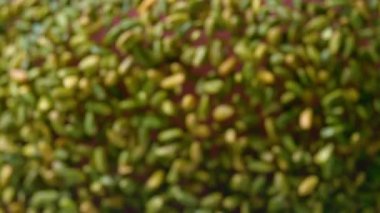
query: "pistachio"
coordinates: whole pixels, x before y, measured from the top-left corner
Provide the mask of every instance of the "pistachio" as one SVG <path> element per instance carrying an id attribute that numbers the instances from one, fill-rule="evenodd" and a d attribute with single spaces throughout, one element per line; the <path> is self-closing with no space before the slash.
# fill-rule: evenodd
<path id="1" fill-rule="evenodd" d="M 204 120 L 208 117 L 209 111 L 210 100 L 210 96 L 206 95 L 202 95 L 200 98 L 200 99 L 197 110 L 197 116 L 200 120 Z"/>
<path id="2" fill-rule="evenodd" d="M 87 72 L 91 72 L 95 70 L 99 64 L 100 60 L 100 57 L 97 55 L 91 55 L 84 58 L 80 61 L 78 67 L 80 67 L 78 68 Z"/>
<path id="3" fill-rule="evenodd" d="M 179 86 L 183 84 L 186 78 L 184 74 L 182 73 L 176 73 L 162 80 L 160 86 L 165 89 L 172 89 Z"/>
<path id="4" fill-rule="evenodd" d="M 264 56 L 266 53 L 268 48 L 266 44 L 262 43 L 261 43 L 255 48 L 254 53 L 254 57 L 257 61 L 261 61 Z"/>
<path id="5" fill-rule="evenodd" d="M 21 83 L 23 83 L 27 81 L 28 80 L 28 76 L 26 71 L 21 69 L 11 69 L 9 75 L 10 73 L 10 78 L 15 81 Z"/>
<path id="6" fill-rule="evenodd" d="M 327 162 L 330 158 L 332 154 L 334 149 L 334 145 L 332 144 L 327 144 L 327 145 L 321 148 L 314 156 L 314 162 L 317 164 L 321 165 Z"/>
<path id="7" fill-rule="evenodd" d="M 211 80 L 207 81 L 202 84 L 200 89 L 202 93 L 203 92 L 206 93 L 212 95 L 210 94 L 215 94 L 219 93 L 223 86 L 223 82 L 221 80 L 217 79 L 213 80 Z"/>
<path id="8" fill-rule="evenodd" d="M 202 155 L 202 151 L 201 147 L 200 142 L 192 142 L 192 143 L 189 150 L 189 155 L 191 159 L 195 162 L 200 163 L 203 157 Z"/>
<path id="9" fill-rule="evenodd" d="M 149 190 L 154 190 L 158 188 L 162 183 L 164 179 L 164 175 L 165 175 L 163 171 L 161 170 L 157 170 L 159 171 L 154 172 L 149 178 L 146 183 L 146 188 Z"/>
<path id="10" fill-rule="evenodd" d="M 50 204 L 54 202 L 59 199 L 59 194 L 57 191 L 53 190 L 42 190 L 44 191 L 39 191 L 35 193 L 31 199 L 31 205 L 36 207 L 40 206 L 44 204 Z"/>
<path id="11" fill-rule="evenodd" d="M 197 198 L 192 195 L 187 193 L 187 192 L 182 190 L 182 189 L 177 186 L 173 186 L 169 191 L 172 196 L 179 202 L 186 206 L 195 206 L 198 202 Z"/>
<path id="12" fill-rule="evenodd" d="M 231 144 L 237 141 L 237 134 L 235 130 L 233 129 L 228 129 L 225 133 L 224 137 L 226 142 Z"/>
<path id="13" fill-rule="evenodd" d="M 280 27 L 276 26 L 277 27 L 273 27 L 268 31 L 267 38 L 268 42 L 274 45 L 278 43 L 280 41 L 281 37 L 281 35 L 282 31 Z"/>
<path id="14" fill-rule="evenodd" d="M 342 38 L 341 37 L 341 33 L 339 31 L 335 31 L 337 32 L 334 32 L 331 38 L 329 45 L 329 49 L 331 53 L 331 54 L 335 55 L 338 51 L 339 50 Z"/>
<path id="15" fill-rule="evenodd" d="M 186 115 L 185 119 L 185 123 L 187 128 L 191 129 L 196 126 L 197 123 L 197 119 L 195 114 L 194 113 L 190 113 Z"/>
<path id="16" fill-rule="evenodd" d="M 274 170 L 274 168 L 272 164 L 260 161 L 252 160 L 248 162 L 248 169 L 254 172 L 261 173 L 268 173 Z"/>
<path id="17" fill-rule="evenodd" d="M 15 194 L 15 189 L 12 187 L 8 187 L 4 189 L 3 192 L 2 196 L 2 200 L 4 203 L 9 205 L 13 199 L 16 193 Z"/>
<path id="18" fill-rule="evenodd" d="M 14 171 L 13 167 L 10 165 L 5 165 L 1 167 L 0 174 L 0 186 L 4 187 L 5 186 L 7 185 Z"/>
<path id="19" fill-rule="evenodd" d="M 117 69 L 117 70 L 120 75 L 123 75 L 127 73 L 127 72 L 131 67 L 133 63 L 133 58 L 131 57 L 127 57 L 123 59 L 119 65 Z"/>
<path id="20" fill-rule="evenodd" d="M 38 102 L 38 106 L 37 108 L 42 111 L 46 111 L 52 108 L 52 104 L 50 100 L 46 97 L 42 96 L 39 100 Z"/>
<path id="21" fill-rule="evenodd" d="M 105 151 L 102 147 L 98 147 L 94 150 L 93 155 L 93 160 L 95 168 L 100 172 L 104 172 L 107 171 L 108 167 L 106 159 L 106 155 Z"/>
<path id="22" fill-rule="evenodd" d="M 147 212 L 159 212 L 164 206 L 165 201 L 163 197 L 164 196 L 156 196 L 152 197 L 147 203 L 146 206 Z"/>
<path id="23" fill-rule="evenodd" d="M 301 129 L 306 130 L 310 129 L 312 127 L 313 119 L 313 110 L 310 108 L 305 108 L 301 113 L 299 117 L 299 127 L 300 125 Z"/>
<path id="24" fill-rule="evenodd" d="M 217 121 L 223 121 L 228 119 L 233 115 L 235 110 L 234 109 L 231 105 L 226 104 L 222 104 L 214 108 L 213 113 L 212 112 L 213 118 Z"/>
<path id="25" fill-rule="evenodd" d="M 210 62 L 213 66 L 217 66 L 218 65 L 222 62 L 223 58 L 222 49 L 223 45 L 221 41 L 219 40 L 212 40 L 210 44 L 209 53 L 209 58 Z M 226 63 L 225 61 L 224 63 Z M 230 61 L 229 63 L 231 63 Z M 230 64 L 229 66 L 231 66 Z M 224 69 L 226 69 L 225 67 Z"/>
<path id="26" fill-rule="evenodd" d="M 224 61 L 222 63 L 219 67 L 218 70 L 219 75 L 224 76 L 225 76 L 231 73 L 237 62 L 237 59 L 234 57 L 232 56 L 228 58 Z"/>
<path id="27" fill-rule="evenodd" d="M 161 106 L 161 109 L 163 113 L 169 116 L 173 116 L 176 112 L 176 110 L 173 102 L 172 102 L 168 100 L 167 100 L 163 102 Z"/>
<path id="28" fill-rule="evenodd" d="M 96 134 L 97 130 L 97 128 L 95 122 L 95 117 L 93 113 L 89 112 L 87 112 L 84 119 L 84 129 L 86 133 L 87 134 L 91 136 Z"/>
<path id="29" fill-rule="evenodd" d="M 317 16 L 312 19 L 305 25 L 305 29 L 309 31 L 317 30 L 321 30 L 322 29 L 327 25 L 329 21 L 327 17 L 325 16 L 319 15 L 321 16 Z"/>
<path id="30" fill-rule="evenodd" d="M 187 94 L 183 96 L 181 102 L 181 106 L 184 110 L 188 111 L 194 109 L 194 108 L 196 105 L 196 97 L 195 99 L 194 95 L 191 94 Z"/>
<path id="31" fill-rule="evenodd" d="M 269 71 L 260 71 L 258 74 L 258 78 L 262 83 L 267 84 L 273 84 L 275 80 L 275 78 L 273 74 Z"/>
<path id="32" fill-rule="evenodd" d="M 277 133 L 274 121 L 273 122 L 273 118 L 269 117 L 267 117 L 266 119 L 265 117 L 264 125 L 266 133 L 269 137 L 269 138 L 274 139 L 278 138 L 277 137 Z"/>
<path id="33" fill-rule="evenodd" d="M 84 213 L 87 212 L 92 212 L 97 213 L 98 211 L 94 205 L 95 204 L 93 204 L 89 201 L 85 201 L 81 203 L 80 206 L 80 212 Z"/>
<path id="34" fill-rule="evenodd" d="M 319 180 L 318 176 L 312 175 L 307 177 L 299 184 L 298 189 L 298 195 L 301 196 L 306 196 L 310 195 L 314 191 L 318 184 Z"/>
<path id="35" fill-rule="evenodd" d="M 65 88 L 72 89 L 76 87 L 78 83 L 79 79 L 77 76 L 68 76 L 64 78 L 63 81 L 63 85 Z"/>
<path id="36" fill-rule="evenodd" d="M 125 32 L 121 34 L 118 38 L 116 42 L 116 44 L 115 44 L 118 49 L 119 50 L 123 52 L 125 52 L 125 45 L 127 42 L 131 42 L 131 41 L 135 35 L 134 35 L 132 31 L 125 31 Z"/>
<path id="37" fill-rule="evenodd" d="M 240 202 L 238 197 L 236 196 L 228 196 L 223 199 L 223 207 L 229 210 L 232 210 L 236 208 L 239 204 L 239 202 Z"/>
<path id="38" fill-rule="evenodd" d="M 196 126 L 192 127 L 191 131 L 194 135 L 195 136 L 201 138 L 207 138 L 211 135 L 211 131 L 208 125 L 202 124 L 197 124 Z"/>
<path id="39" fill-rule="evenodd" d="M 182 137 L 183 133 L 183 131 L 181 129 L 177 128 L 171 128 L 173 129 L 168 129 L 159 133 L 158 138 L 158 140 L 163 142 L 177 139 Z"/>
<path id="40" fill-rule="evenodd" d="M 223 198 L 221 193 L 217 192 L 215 192 L 208 195 L 201 200 L 201 206 L 208 208 L 216 208 L 219 204 Z"/>
<path id="41" fill-rule="evenodd" d="M 197 67 L 201 65 L 205 59 L 208 50 L 207 49 L 205 46 L 201 46 L 201 47 L 196 48 L 194 55 L 194 57 L 192 63 L 193 66 Z"/>

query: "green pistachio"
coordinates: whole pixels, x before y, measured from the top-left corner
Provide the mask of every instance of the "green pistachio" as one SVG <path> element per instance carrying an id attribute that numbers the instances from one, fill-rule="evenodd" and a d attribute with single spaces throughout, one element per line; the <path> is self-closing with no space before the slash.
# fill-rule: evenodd
<path id="1" fill-rule="evenodd" d="M 299 185 L 298 188 L 298 194 L 301 196 L 306 196 L 310 195 L 314 191 L 318 184 L 319 180 L 320 179 L 316 176 L 314 175 L 306 177 Z"/>
<path id="2" fill-rule="evenodd" d="M 84 71 L 85 73 L 90 74 L 96 71 L 96 68 L 98 68 L 100 61 L 100 56 L 96 55 L 89 55 L 91 56 L 87 56 L 80 61 L 78 65 L 79 69 Z"/>
<path id="3" fill-rule="evenodd" d="M 223 121 L 229 119 L 234 113 L 234 108 L 232 106 L 225 104 L 224 104 L 217 106 L 213 111 L 213 118 L 217 121 Z"/>
<path id="4" fill-rule="evenodd" d="M 158 140 L 163 142 L 168 141 L 174 140 L 182 137 L 183 133 L 183 131 L 181 129 L 177 128 L 171 128 L 173 129 L 168 129 L 159 133 L 158 138 Z"/>
<path id="5" fill-rule="evenodd" d="M 165 89 L 171 89 L 179 86 L 183 84 L 186 78 L 186 76 L 182 73 L 176 73 L 162 80 L 160 86 Z"/>

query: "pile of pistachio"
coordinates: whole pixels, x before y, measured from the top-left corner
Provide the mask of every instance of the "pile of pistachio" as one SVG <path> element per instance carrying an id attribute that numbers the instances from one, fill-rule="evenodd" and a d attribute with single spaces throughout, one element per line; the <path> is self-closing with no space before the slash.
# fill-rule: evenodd
<path id="1" fill-rule="evenodd" d="M 322 1 L 234 0 L 0 0 L 0 212 L 54 213 L 137 212 L 243 212 L 380 212 L 380 0 L 326 0 Z"/>

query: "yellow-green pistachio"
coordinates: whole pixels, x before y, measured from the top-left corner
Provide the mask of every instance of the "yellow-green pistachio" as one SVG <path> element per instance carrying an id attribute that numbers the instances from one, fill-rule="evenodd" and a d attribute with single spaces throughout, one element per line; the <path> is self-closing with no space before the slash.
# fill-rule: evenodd
<path id="1" fill-rule="evenodd" d="M 165 174 L 163 170 L 157 170 L 150 176 L 146 182 L 145 187 L 149 190 L 151 191 L 157 189 L 163 183 L 165 176 Z"/>
<path id="2" fill-rule="evenodd" d="M 189 111 L 195 108 L 197 101 L 196 103 L 196 99 L 194 95 L 190 94 L 187 94 L 183 96 L 181 101 L 181 105 L 182 109 L 186 110 L 184 111 Z"/>
<path id="3" fill-rule="evenodd" d="M 317 176 L 313 175 L 311 175 L 302 180 L 298 186 L 298 190 L 297 191 L 299 196 L 307 196 L 313 193 L 319 182 L 319 178 Z"/>
<path id="4" fill-rule="evenodd" d="M 237 62 L 237 61 L 236 57 L 232 56 L 223 61 L 220 65 L 218 69 L 218 74 L 222 76 L 225 76 L 231 73 Z"/>
<path id="5" fill-rule="evenodd" d="M 87 73 L 92 73 L 97 68 L 98 68 L 100 61 L 100 56 L 98 55 L 91 55 L 87 56 L 80 61 L 78 66 L 80 70 L 82 70 L 86 72 Z"/>
<path id="6" fill-rule="evenodd" d="M 37 107 L 40 111 L 44 112 L 47 111 L 52 108 L 53 104 L 49 98 L 45 96 L 43 96 L 39 99 Z"/>
<path id="7" fill-rule="evenodd" d="M 202 149 L 201 145 L 199 141 L 194 141 L 193 143 L 192 141 L 189 151 L 189 155 L 190 159 L 194 162 L 199 163 L 201 162 L 203 158 Z"/>
<path id="8" fill-rule="evenodd" d="M 332 35 L 332 36 L 329 42 L 329 51 L 330 51 L 332 55 L 336 55 L 339 50 L 339 49 L 341 45 L 342 40 L 342 36 L 340 31 L 335 31 Z"/>
<path id="9" fill-rule="evenodd" d="M 223 195 L 219 192 L 214 192 L 202 198 L 201 201 L 200 205 L 206 208 L 215 208 L 219 205 L 223 198 Z"/>
<path id="10" fill-rule="evenodd" d="M 78 84 L 79 80 L 79 77 L 75 75 L 72 75 L 64 77 L 63 82 L 63 86 L 66 88 L 71 89 L 75 88 Z"/>
<path id="11" fill-rule="evenodd" d="M 201 92 L 203 92 L 211 95 L 219 93 L 221 89 L 222 89 L 224 84 L 222 80 L 218 79 L 212 79 L 214 80 L 210 80 L 203 82 L 202 83 L 200 88 Z"/>
<path id="12" fill-rule="evenodd" d="M 269 85 L 274 83 L 275 81 L 275 77 L 273 73 L 269 71 L 265 70 L 261 71 L 259 71 L 257 75 L 258 75 L 258 77 L 259 81 L 265 84 L 268 84 Z"/>
<path id="13" fill-rule="evenodd" d="M 85 213 L 89 212 L 94 213 L 98 213 L 99 211 L 96 207 L 92 202 L 87 200 L 88 201 L 82 201 L 80 205 L 79 209 L 81 213 Z"/>
<path id="14" fill-rule="evenodd" d="M 1 187 L 5 187 L 8 183 L 14 171 L 14 169 L 11 165 L 7 164 L 6 164 L 2 166 L 0 172 L 0 185 Z"/>
<path id="15" fill-rule="evenodd" d="M 165 89 L 172 89 L 182 85 L 185 82 L 186 78 L 185 74 L 183 73 L 176 73 L 172 75 L 163 79 L 160 84 L 161 87 Z"/>
<path id="16" fill-rule="evenodd" d="M 268 46 L 264 43 L 260 43 L 255 49 L 253 53 L 254 58 L 258 61 L 261 61 L 267 52 L 268 48 Z"/>
<path id="17" fill-rule="evenodd" d="M 165 100 L 161 105 L 161 111 L 166 115 L 171 116 L 175 115 L 176 111 L 176 110 L 175 106 L 173 102 L 169 100 Z"/>
<path id="18" fill-rule="evenodd" d="M 183 132 L 182 129 L 178 128 L 172 128 L 165 130 L 159 133 L 158 138 L 159 141 L 164 142 L 178 139 L 182 137 L 183 136 Z"/>
<path id="19" fill-rule="evenodd" d="M 195 114 L 196 113 L 188 113 L 185 118 L 185 124 L 188 129 L 191 129 L 196 126 L 198 121 L 197 122 L 197 118 Z"/>
<path id="20" fill-rule="evenodd" d="M 226 104 L 221 104 L 214 108 L 212 115 L 215 121 L 223 121 L 228 119 L 232 117 L 235 112 L 235 110 L 233 106 Z"/>
<path id="21" fill-rule="evenodd" d="M 321 148 L 314 156 L 314 162 L 319 165 L 321 165 L 327 162 L 330 158 L 333 153 L 334 149 L 334 145 L 330 143 Z"/>
<path id="22" fill-rule="evenodd" d="M 191 133 L 195 135 L 194 136 L 201 138 L 207 138 L 211 135 L 211 131 L 209 126 L 205 124 L 197 124 L 191 128 Z"/>
<path id="23" fill-rule="evenodd" d="M 282 32 L 282 31 L 281 27 L 277 26 L 273 26 L 275 27 L 270 28 L 267 33 L 267 40 L 270 44 L 274 45 L 278 43 L 280 41 L 282 34 L 281 36 Z"/>
<path id="24" fill-rule="evenodd" d="M 146 205 L 146 209 L 148 213 L 160 212 L 164 206 L 165 205 L 165 201 L 164 196 L 158 195 L 154 196 L 152 196 L 147 202 L 145 205 Z"/>

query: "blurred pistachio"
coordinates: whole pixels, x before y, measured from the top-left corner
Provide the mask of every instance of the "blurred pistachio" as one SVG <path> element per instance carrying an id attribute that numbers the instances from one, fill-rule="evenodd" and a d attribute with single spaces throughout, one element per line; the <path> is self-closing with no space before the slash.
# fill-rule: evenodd
<path id="1" fill-rule="evenodd" d="M 183 84 L 186 78 L 184 74 L 182 73 L 177 73 L 165 78 L 165 79 L 162 80 L 160 86 L 165 89 L 170 89 L 174 88 Z"/>
<path id="2" fill-rule="evenodd" d="M 319 178 L 317 176 L 313 175 L 311 176 L 309 176 L 302 180 L 298 187 L 298 194 L 301 196 L 305 196 L 309 195 L 314 191 L 318 184 L 319 180 Z"/>
<path id="3" fill-rule="evenodd" d="M 232 106 L 225 104 L 224 104 L 217 106 L 213 111 L 213 118 L 217 121 L 223 121 L 230 118 L 234 113 L 234 108 Z"/>

